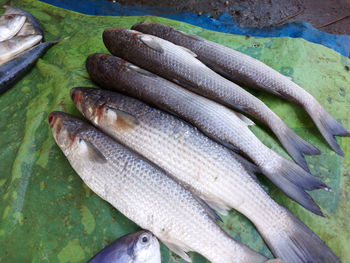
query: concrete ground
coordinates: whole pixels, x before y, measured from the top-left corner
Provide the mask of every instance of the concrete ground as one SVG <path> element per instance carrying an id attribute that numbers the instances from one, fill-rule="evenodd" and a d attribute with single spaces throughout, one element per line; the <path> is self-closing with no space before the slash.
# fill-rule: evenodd
<path id="1" fill-rule="evenodd" d="M 238 22 L 241 27 L 261 27 L 278 25 L 294 21 L 303 21 L 311 23 L 312 25 L 330 33 L 339 34 L 345 34 L 350 35 L 350 0 L 216 0 L 166 0 L 112 0 L 125 5 L 141 5 L 170 7 L 198 14 L 207 14 L 215 18 L 219 16 L 224 12 L 228 13 Z M 335 21 L 347 15 L 347 17 L 336 22 Z M 327 25 L 330 21 L 335 23 Z"/>

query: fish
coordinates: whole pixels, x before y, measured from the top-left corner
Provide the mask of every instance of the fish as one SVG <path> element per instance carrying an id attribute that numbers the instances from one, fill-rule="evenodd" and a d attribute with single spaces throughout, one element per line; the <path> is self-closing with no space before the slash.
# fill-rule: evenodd
<path id="1" fill-rule="evenodd" d="M 54 137 L 57 143 L 73 168 L 89 188 L 142 228 L 151 232 L 171 250 L 187 261 L 192 261 L 186 252 L 191 251 L 197 252 L 205 257 L 213 263 L 231 262 L 252 263 L 260 263 L 269 260 L 264 256 L 237 242 L 221 229 L 215 220 L 219 218 L 208 206 L 205 202 L 181 185 L 159 168 L 90 125 L 68 114 L 60 112 L 53 112 L 47 117 Z"/>
<path id="2" fill-rule="evenodd" d="M 24 24 L 26 20 L 26 16 L 16 15 L 2 15 L 4 16 L 0 16 L 0 42 L 11 38 L 17 34 Z"/>
<path id="3" fill-rule="evenodd" d="M 276 257 L 288 262 L 338 262 L 337 258 L 330 250 L 307 226 L 302 223 L 287 210 L 278 204 L 260 187 L 254 175 L 245 168 L 235 154 L 223 146 L 210 139 L 193 126 L 175 116 L 151 107 L 143 102 L 116 92 L 93 88 L 79 87 L 71 89 L 71 97 L 79 111 L 92 123 L 98 128 L 122 144 L 154 163 L 181 183 L 190 186 L 193 192 L 203 200 L 213 209 L 222 214 L 227 214 L 228 210 L 235 209 L 252 221 Z"/>
<path id="4" fill-rule="evenodd" d="M 38 35 L 30 35 L 28 36 L 16 36 L 8 40 L 7 40 L 0 42 L 0 66 L 9 61 L 19 54 L 34 46 L 40 42 L 42 38 L 42 36 Z"/>
<path id="5" fill-rule="evenodd" d="M 44 42 L 37 45 L 33 47 L 29 50 L 17 56 L 11 60 L 0 66 L 0 94 L 6 91 L 10 88 L 30 70 L 34 66 L 36 62 L 47 50 L 59 41 L 51 41 L 49 42 Z"/>
<path id="6" fill-rule="evenodd" d="M 21 15 L 26 17 L 26 21 L 21 30 L 19 31 L 18 36 L 24 36 L 33 34 L 34 35 L 38 35 L 43 36 L 43 30 L 41 25 L 39 22 L 33 15 L 26 11 L 22 9 L 13 7 L 6 3 L 3 7 L 5 8 L 5 12 L 4 15 L 15 15 L 13 14 Z"/>
<path id="7" fill-rule="evenodd" d="M 315 147 L 301 138 L 291 129 L 272 111 L 260 100 L 239 86 L 216 73 L 206 66 L 196 58 L 196 54 L 188 49 L 174 44 L 168 41 L 155 36 L 141 33 L 137 31 L 121 28 L 106 29 L 103 33 L 103 41 L 108 50 L 113 54 L 167 79 L 180 85 L 198 94 L 206 97 L 219 103 L 249 115 L 259 120 L 270 128 L 291 157 L 302 167 L 307 171 L 309 171 L 306 161 L 303 154 L 317 155 L 321 152 Z"/>
<path id="8" fill-rule="evenodd" d="M 134 25 L 132 28 L 143 33 L 154 35 L 189 49 L 196 54 L 198 59 L 215 71 L 228 79 L 240 84 L 253 88 L 271 93 L 296 104 L 300 105 L 310 116 L 322 135 L 333 150 L 341 156 L 344 156 L 343 152 L 335 139 L 335 136 L 350 136 L 350 134 L 341 123 L 328 113 L 325 109 L 311 94 L 294 82 L 288 77 L 282 74 L 260 61 L 245 54 L 225 46 L 202 38 L 198 36 L 189 34 L 165 25 L 149 22 L 143 22 Z"/>
<path id="9" fill-rule="evenodd" d="M 235 112 L 222 105 L 187 90 L 173 83 L 120 58 L 102 53 L 89 55 L 86 61 L 86 67 L 91 79 L 103 88 L 115 90 L 143 101 L 182 118 L 196 127 L 206 135 L 221 144 L 244 155 L 253 161 L 262 173 L 287 195 L 305 208 L 318 215 L 323 215 L 319 207 L 312 199 L 306 191 L 315 189 L 328 188 L 325 184 L 304 170 L 293 162 L 283 157 L 266 146 L 252 133 L 248 126 L 254 124 L 243 115 Z"/>
<path id="10" fill-rule="evenodd" d="M 142 230 L 138 232 L 129 234 L 122 237 L 118 239 L 111 244 L 106 247 L 87 262 L 89 263 L 154 263 L 161 263 L 160 245 L 157 239 L 151 232 Z"/>

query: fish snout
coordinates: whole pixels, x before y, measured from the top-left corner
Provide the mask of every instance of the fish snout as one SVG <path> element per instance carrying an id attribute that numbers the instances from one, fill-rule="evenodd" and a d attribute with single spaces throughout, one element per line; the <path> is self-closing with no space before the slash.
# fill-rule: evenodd
<path id="1" fill-rule="evenodd" d="M 80 104 L 82 96 L 82 91 L 78 88 L 72 88 L 70 92 L 70 94 L 71 98 L 75 105 L 77 105 L 78 108 L 80 106 L 77 104 Z"/>
<path id="2" fill-rule="evenodd" d="M 55 124 L 57 119 L 57 118 L 56 114 L 53 112 L 49 114 L 48 119 L 49 124 L 52 129 Z"/>

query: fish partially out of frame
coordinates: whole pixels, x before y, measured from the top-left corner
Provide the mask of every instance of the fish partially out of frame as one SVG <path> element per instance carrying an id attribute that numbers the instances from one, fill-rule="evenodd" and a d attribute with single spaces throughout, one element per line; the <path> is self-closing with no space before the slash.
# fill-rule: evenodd
<path id="1" fill-rule="evenodd" d="M 122 237 L 118 239 L 103 249 L 90 260 L 89 259 L 88 263 L 161 263 L 161 259 L 160 248 L 159 243 L 157 239 L 151 232 L 142 230 L 138 232 L 129 234 Z"/>
<path id="2" fill-rule="evenodd" d="M 324 138 L 335 152 L 342 156 L 344 154 L 333 136 L 350 136 L 350 133 L 332 116 L 323 107 L 312 95 L 287 77 L 260 61 L 247 55 L 219 44 L 202 38 L 195 35 L 188 34 L 165 25 L 148 22 L 135 24 L 132 28 L 144 33 L 154 35 L 172 42 L 173 43 L 187 48 L 196 54 L 198 59 L 215 71 L 225 77 L 237 83 L 245 85 L 249 87 L 266 91 L 287 100 L 302 106 L 312 119 Z"/>

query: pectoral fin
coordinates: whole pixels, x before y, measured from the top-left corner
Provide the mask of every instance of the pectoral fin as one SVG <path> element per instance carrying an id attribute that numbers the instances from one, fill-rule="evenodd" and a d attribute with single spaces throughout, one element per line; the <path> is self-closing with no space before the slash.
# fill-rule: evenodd
<path id="1" fill-rule="evenodd" d="M 121 128 L 127 129 L 133 128 L 139 124 L 139 123 L 138 119 L 134 116 L 130 114 L 120 110 L 110 107 L 106 107 L 106 110 L 107 114 L 115 119 L 115 127 L 120 129 Z"/>
<path id="2" fill-rule="evenodd" d="M 160 44 L 157 41 L 154 37 L 147 35 L 140 35 L 139 38 L 142 42 L 150 48 L 160 53 L 164 53 L 164 51 Z"/>
<path id="3" fill-rule="evenodd" d="M 85 140 L 81 139 L 78 140 L 80 140 L 79 144 L 85 144 L 81 147 L 85 148 L 86 157 L 90 160 L 94 162 L 101 163 L 106 163 L 107 161 L 107 160 L 100 150 L 97 148 L 91 143 Z"/>
<path id="4" fill-rule="evenodd" d="M 139 67 L 132 64 L 127 64 L 127 68 L 136 72 L 143 75 L 150 77 L 156 78 L 157 76 L 154 74 Z"/>
<path id="5" fill-rule="evenodd" d="M 163 241 L 162 239 L 162 241 L 170 250 L 178 255 L 186 261 L 188 262 L 192 262 L 191 258 L 186 254 L 185 249 L 184 249 L 179 246 L 174 244 L 167 241 Z"/>

